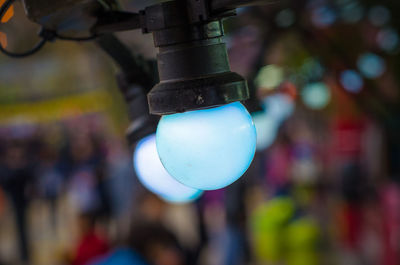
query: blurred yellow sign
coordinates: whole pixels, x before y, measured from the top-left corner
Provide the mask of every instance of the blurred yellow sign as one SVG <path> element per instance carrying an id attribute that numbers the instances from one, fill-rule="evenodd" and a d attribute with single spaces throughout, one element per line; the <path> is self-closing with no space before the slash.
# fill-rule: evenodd
<path id="1" fill-rule="evenodd" d="M 5 124 L 10 123 L 16 120 L 22 120 L 28 122 L 48 122 L 86 114 L 104 111 L 110 106 L 111 99 L 107 92 L 103 91 L 96 91 L 94 92 L 87 92 L 82 94 L 48 100 L 33 102 L 26 102 L 14 104 L 0 104 L 0 124 Z"/>

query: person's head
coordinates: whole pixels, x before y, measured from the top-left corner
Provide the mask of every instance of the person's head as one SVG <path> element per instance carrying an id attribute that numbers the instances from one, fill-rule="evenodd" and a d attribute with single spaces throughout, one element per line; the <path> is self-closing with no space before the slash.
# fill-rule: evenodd
<path id="1" fill-rule="evenodd" d="M 152 265 L 180 265 L 184 264 L 184 254 L 175 236 L 168 230 L 160 224 L 156 223 L 143 223 L 139 224 L 135 224 L 132 228 L 128 243 L 131 248 L 137 252 Z"/>
<path id="2" fill-rule="evenodd" d="M 142 220 L 146 220 L 152 222 L 157 222 L 161 220 L 165 209 L 166 203 L 159 198 L 159 197 L 152 193 L 145 190 L 144 191 L 143 189 L 138 198 L 138 211 Z"/>
<path id="3" fill-rule="evenodd" d="M 78 163 L 81 162 L 85 162 L 89 160 L 93 156 L 95 151 L 94 148 L 94 143 L 92 138 L 88 135 L 75 135 L 71 137 L 70 146 L 71 144 L 71 154 L 72 160 Z"/>
<path id="4" fill-rule="evenodd" d="M 91 232 L 95 229 L 95 218 L 94 214 L 90 213 L 81 213 L 78 217 L 78 224 L 79 233 L 82 235 L 84 235 Z"/>
<path id="5" fill-rule="evenodd" d="M 27 161 L 26 156 L 26 148 L 22 142 L 14 141 L 7 146 L 5 150 L 4 157 L 5 164 L 12 168 L 16 168 L 21 167 L 25 165 Z"/>

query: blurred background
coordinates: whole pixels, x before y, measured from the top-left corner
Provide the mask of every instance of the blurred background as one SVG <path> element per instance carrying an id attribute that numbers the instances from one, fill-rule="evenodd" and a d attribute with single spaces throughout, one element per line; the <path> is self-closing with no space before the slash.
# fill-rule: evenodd
<path id="1" fill-rule="evenodd" d="M 124 134 L 129 124 L 124 99 L 119 93 L 115 80 L 116 66 L 94 43 L 72 43 L 59 41 L 48 45 L 36 55 L 20 60 L 0 56 L 0 264 L 71 265 L 95 264 L 214 265 L 312 265 L 325 264 L 400 265 L 400 36 L 400 2 L 392 0 L 297 0 L 283 1 L 261 7 L 239 9 L 237 18 L 226 19 L 226 36 L 232 69 L 248 79 L 254 97 L 247 104 L 253 116 L 258 135 L 256 156 L 251 167 L 241 179 L 225 189 L 206 192 L 194 202 L 186 204 L 170 204 L 145 189 L 135 175 L 132 161 L 133 149 L 129 147 Z M 14 16 L 0 25 L 0 42 L 11 49 L 22 50 L 36 41 L 37 26 L 28 21 L 18 1 L 12 10 Z M 142 35 L 140 31 L 118 33 L 119 38 L 136 53 L 148 58 L 156 57 L 151 35 Z M 121 3 L 126 10 L 137 11 L 157 1 L 127 0 Z M 99 261 L 110 255 L 117 258 L 109 264 Z M 134 253 L 143 263 L 129 261 Z"/>

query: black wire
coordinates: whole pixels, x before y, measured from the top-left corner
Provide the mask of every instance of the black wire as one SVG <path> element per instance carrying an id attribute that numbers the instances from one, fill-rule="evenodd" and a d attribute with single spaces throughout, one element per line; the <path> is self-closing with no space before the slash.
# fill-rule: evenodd
<path id="1" fill-rule="evenodd" d="M 43 38 L 30 50 L 25 52 L 19 53 L 10 52 L 4 49 L 2 45 L 0 43 L 0 52 L 8 56 L 16 58 L 20 58 L 29 56 L 37 52 L 46 44 L 47 40 L 48 39 Z M 6 0 L 6 2 L 1 6 L 0 11 L 0 22 L 4 16 L 6 12 L 11 6 L 15 1 L 16 0 Z"/>
<path id="2" fill-rule="evenodd" d="M 99 36 L 95 34 L 94 34 L 90 36 L 84 37 L 70 37 L 59 35 L 56 33 L 55 32 L 55 36 L 57 39 L 69 41 L 90 41 L 95 39 Z"/>
<path id="3" fill-rule="evenodd" d="M 40 50 L 48 41 L 51 41 L 57 38 L 57 39 L 69 41 L 90 41 L 98 37 L 94 33 L 94 35 L 86 37 L 70 37 L 59 35 L 55 32 L 42 28 L 41 33 L 40 31 L 39 36 L 43 38 L 30 50 L 25 52 L 20 53 L 16 53 L 8 51 L 0 44 L 0 52 L 10 57 L 21 58 L 29 56 L 34 54 Z M 0 22 L 7 11 L 16 0 L 8 0 L 0 7 Z"/>

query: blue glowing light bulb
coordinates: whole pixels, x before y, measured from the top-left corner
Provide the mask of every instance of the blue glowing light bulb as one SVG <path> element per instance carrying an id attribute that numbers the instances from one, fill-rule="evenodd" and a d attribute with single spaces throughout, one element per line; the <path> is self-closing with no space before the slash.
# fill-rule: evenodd
<path id="1" fill-rule="evenodd" d="M 242 176 L 250 165 L 255 153 L 256 145 L 256 130 L 250 115 L 244 106 L 238 101 L 224 106 L 163 116 L 160 121 L 157 130 L 157 147 L 160 158 L 166 170 L 177 180 L 185 185 L 202 190 L 214 190 L 228 186 Z"/>
<path id="2" fill-rule="evenodd" d="M 201 196 L 203 192 L 200 190 L 191 188 L 183 185 L 170 176 L 163 166 L 158 156 L 156 145 L 156 136 L 153 134 L 142 139 L 136 146 L 134 154 L 134 168 L 141 183 L 149 190 L 168 202 L 177 203 L 184 203 L 192 201 Z"/>

